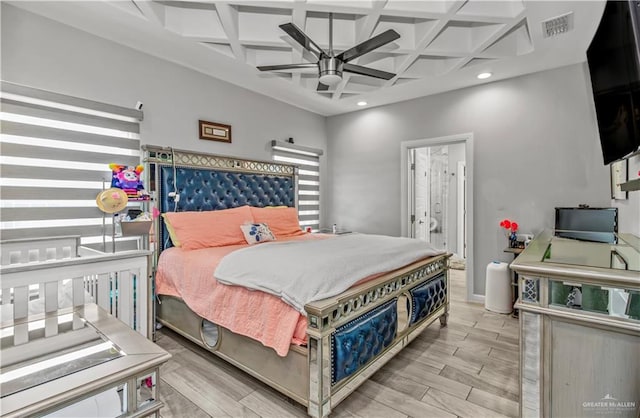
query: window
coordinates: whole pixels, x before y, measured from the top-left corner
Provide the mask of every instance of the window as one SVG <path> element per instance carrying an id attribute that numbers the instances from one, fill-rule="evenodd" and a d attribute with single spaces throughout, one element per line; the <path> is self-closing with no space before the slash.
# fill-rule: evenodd
<path id="1" fill-rule="evenodd" d="M 300 224 L 303 228 L 311 227 L 312 231 L 317 232 L 320 228 L 320 157 L 323 153 L 322 150 L 296 145 L 286 142 L 273 140 L 272 147 L 275 161 L 291 164 L 298 166 L 298 209 Z"/>
<path id="2" fill-rule="evenodd" d="M 101 190 L 110 187 L 111 175 L 108 163 L 135 165 L 140 164 L 139 135 L 139 122 L 143 116 L 141 111 L 87 100 L 36 89 L 2 81 L 0 92 L 2 105 L 0 140 L 2 154 L 0 158 L 0 208 L 1 212 L 0 229 L 3 240 L 11 239 L 71 235 L 80 235 L 82 245 L 102 244 L 106 226 L 110 240 L 111 216 L 104 217 L 96 204 L 96 197 Z"/>

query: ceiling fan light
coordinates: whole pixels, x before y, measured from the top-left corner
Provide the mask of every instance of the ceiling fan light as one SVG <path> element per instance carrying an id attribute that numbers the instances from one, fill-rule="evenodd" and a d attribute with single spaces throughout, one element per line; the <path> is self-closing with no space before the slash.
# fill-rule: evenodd
<path id="1" fill-rule="evenodd" d="M 342 79 L 343 62 L 334 57 L 326 57 L 318 62 L 319 70 L 319 79 L 320 83 L 330 86 L 333 86 L 339 83 Z"/>
<path id="2" fill-rule="evenodd" d="M 319 77 L 319 81 L 323 84 L 330 86 L 333 86 L 339 83 L 342 79 L 341 75 L 335 74 L 325 74 Z"/>

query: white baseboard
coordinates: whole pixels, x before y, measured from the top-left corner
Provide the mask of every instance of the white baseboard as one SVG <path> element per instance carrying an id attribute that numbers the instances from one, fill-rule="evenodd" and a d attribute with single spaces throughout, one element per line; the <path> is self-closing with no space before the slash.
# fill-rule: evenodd
<path id="1" fill-rule="evenodd" d="M 472 294 L 471 298 L 467 302 L 483 304 L 484 306 L 485 299 L 485 295 L 476 294 Z"/>

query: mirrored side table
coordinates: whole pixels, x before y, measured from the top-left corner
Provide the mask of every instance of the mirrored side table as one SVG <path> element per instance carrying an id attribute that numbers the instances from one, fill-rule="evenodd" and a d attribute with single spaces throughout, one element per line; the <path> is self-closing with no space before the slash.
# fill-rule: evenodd
<path id="1" fill-rule="evenodd" d="M 163 405 L 159 398 L 159 367 L 170 358 L 170 354 L 104 311 L 95 304 L 87 304 L 82 306 L 30 317 L 25 321 L 7 321 L 0 330 L 0 409 L 3 417 L 48 416 L 102 416 L 127 417 L 158 416 L 158 411 Z"/>

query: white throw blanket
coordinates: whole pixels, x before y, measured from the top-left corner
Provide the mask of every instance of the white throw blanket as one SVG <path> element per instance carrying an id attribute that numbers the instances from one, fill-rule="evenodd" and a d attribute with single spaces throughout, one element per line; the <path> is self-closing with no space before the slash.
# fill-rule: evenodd
<path id="1" fill-rule="evenodd" d="M 372 275 L 395 270 L 418 260 L 445 253 L 427 243 L 414 239 L 362 234 L 339 235 L 333 239 L 283 242 L 272 242 L 256 245 L 233 252 L 223 258 L 214 272 L 214 276 L 219 282 L 230 285 L 238 285 L 276 295 L 306 316 L 304 306 L 308 303 L 340 294 L 361 280 Z"/>

